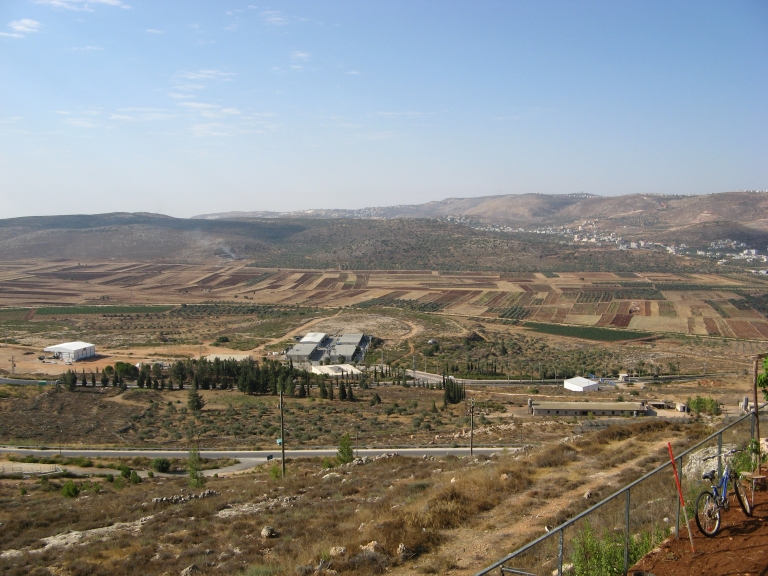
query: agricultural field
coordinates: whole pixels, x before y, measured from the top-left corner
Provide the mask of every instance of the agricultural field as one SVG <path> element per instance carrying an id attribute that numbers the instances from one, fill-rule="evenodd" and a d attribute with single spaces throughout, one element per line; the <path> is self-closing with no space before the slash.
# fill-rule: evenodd
<path id="1" fill-rule="evenodd" d="M 635 273 L 629 280 L 626 273 L 595 272 L 546 274 L 540 273 L 515 274 L 483 272 L 439 273 L 435 271 L 340 271 L 268 270 L 237 264 L 215 266 L 154 263 L 122 263 L 106 262 L 83 265 L 66 263 L 0 265 L 0 322 L 21 322 L 38 318 L 59 321 L 65 318 L 148 315 L 153 318 L 168 312 L 175 318 L 183 314 L 173 308 L 186 304 L 190 306 L 183 316 L 192 316 L 193 310 L 209 316 L 268 316 L 267 306 L 282 312 L 291 308 L 318 310 L 338 309 L 349 306 L 362 310 L 384 307 L 442 315 L 520 320 L 533 317 L 536 321 L 559 324 L 756 339 L 768 338 L 768 322 L 763 314 L 765 286 L 745 276 L 742 280 L 711 274 L 682 275 L 657 273 Z M 256 348 L 260 338 L 272 338 L 283 326 L 256 330 L 239 349 L 253 343 Z"/>
<path id="2" fill-rule="evenodd" d="M 81 364 L 87 371 L 98 371 L 118 360 L 132 363 L 195 357 L 201 354 L 250 353 L 255 359 L 284 350 L 296 337 L 311 331 L 368 333 L 379 338 L 368 359 L 408 367 L 414 353 L 434 372 L 451 365 L 459 372 L 485 378 L 486 367 L 476 371 L 475 366 L 495 365 L 494 373 L 554 374 L 557 366 L 565 367 L 571 350 L 588 346 L 610 349 L 610 361 L 597 363 L 592 373 L 628 370 L 640 357 L 633 342 L 655 335 L 653 354 L 646 353 L 647 361 L 663 374 L 684 341 L 692 353 L 680 355 L 681 370 L 701 368 L 709 354 L 709 365 L 739 372 L 746 363 L 747 349 L 762 352 L 768 339 L 768 319 L 761 313 L 765 285 L 747 276 L 690 275 L 657 273 L 518 273 L 409 271 L 293 270 L 261 269 L 237 263 L 218 266 L 108 261 L 83 263 L 41 262 L 0 265 L 0 373 L 9 372 L 12 356 L 20 374 L 61 374 L 65 367 L 36 359 L 44 345 L 82 339 L 96 344 L 102 357 Z M 508 344 L 532 338 L 546 345 L 546 354 L 535 370 L 525 363 L 543 352 L 535 346 Z M 717 351 L 731 341 L 745 353 L 719 358 Z M 438 351 L 424 344 L 430 338 L 441 340 Z M 704 345 L 688 346 L 703 338 Z"/>

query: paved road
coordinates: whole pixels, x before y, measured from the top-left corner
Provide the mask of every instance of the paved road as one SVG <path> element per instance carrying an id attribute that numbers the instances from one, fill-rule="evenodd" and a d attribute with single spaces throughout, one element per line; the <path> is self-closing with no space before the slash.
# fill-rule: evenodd
<path id="1" fill-rule="evenodd" d="M 37 385 L 40 381 L 45 381 L 49 384 L 51 384 L 56 380 L 54 379 L 50 380 L 48 379 L 34 380 L 22 379 L 4 378 L 0 378 L 0 384 L 20 384 L 18 385 L 26 384 L 33 385 L 31 384 Z"/>
<path id="2" fill-rule="evenodd" d="M 106 450 L 84 450 L 62 449 L 60 455 L 68 457 L 84 456 L 97 457 L 116 457 L 185 458 L 189 455 L 187 451 L 157 450 L 128 450 L 124 449 Z M 392 448 L 360 449 L 355 451 L 356 455 L 374 457 L 382 454 L 395 452 L 401 455 L 421 457 L 425 455 L 469 455 L 469 447 L 452 448 L 448 447 L 439 448 Z M 227 458 L 265 460 L 270 455 L 274 458 L 280 458 L 281 451 L 277 450 L 243 451 L 200 451 L 201 456 L 207 458 Z M 286 458 L 303 458 L 333 456 L 337 454 L 337 449 L 300 449 L 298 450 L 286 450 Z M 42 450 L 25 448 L 1 447 L 0 454 L 7 453 L 38 455 L 42 456 L 59 454 L 59 449 L 48 449 Z M 504 447 L 475 447 L 474 452 L 480 454 L 489 454 L 502 451 Z"/>

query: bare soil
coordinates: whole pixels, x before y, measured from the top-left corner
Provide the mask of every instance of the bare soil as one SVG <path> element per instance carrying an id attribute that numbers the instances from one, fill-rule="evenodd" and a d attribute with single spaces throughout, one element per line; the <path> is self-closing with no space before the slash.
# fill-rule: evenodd
<path id="1" fill-rule="evenodd" d="M 718 575 L 765 576 L 768 572 L 768 491 L 755 492 L 755 504 L 752 517 L 746 517 L 742 512 L 734 500 L 731 505 L 731 509 L 723 515 L 722 528 L 715 538 L 707 538 L 700 533 L 694 521 L 690 522 L 696 554 L 692 553 L 687 532 L 682 525 L 679 540 L 670 539 L 639 561 L 629 572 L 642 571 L 650 572 L 657 576 L 687 576 L 695 574 Z"/>

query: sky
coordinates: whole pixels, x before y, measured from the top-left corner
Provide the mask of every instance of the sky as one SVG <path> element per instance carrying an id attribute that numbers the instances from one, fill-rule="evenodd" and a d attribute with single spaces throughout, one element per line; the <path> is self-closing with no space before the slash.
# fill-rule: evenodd
<path id="1" fill-rule="evenodd" d="M 209 0 L 0 0 L 0 217 L 124 211 L 161 213 L 181 217 L 217 212 L 381 206 L 500 194 L 587 192 L 602 195 L 638 193 L 698 194 L 768 187 L 768 1 L 494 1 L 303 1 L 270 3 Z"/>

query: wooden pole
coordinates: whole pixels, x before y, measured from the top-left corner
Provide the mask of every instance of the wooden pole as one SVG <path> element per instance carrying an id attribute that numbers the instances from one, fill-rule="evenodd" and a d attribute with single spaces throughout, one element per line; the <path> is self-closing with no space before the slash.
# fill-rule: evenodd
<path id="1" fill-rule="evenodd" d="M 280 391 L 280 414 L 281 436 L 281 459 L 282 477 L 285 478 L 286 471 L 285 462 L 285 445 L 284 426 L 283 399 L 284 393 L 282 389 Z"/>
<path id="2" fill-rule="evenodd" d="M 757 443 L 757 474 L 761 475 L 761 443 L 760 428 L 758 408 L 758 389 L 757 385 L 759 372 L 760 362 L 763 359 L 768 356 L 768 354 L 758 354 L 753 359 L 753 396 L 756 431 Z"/>

